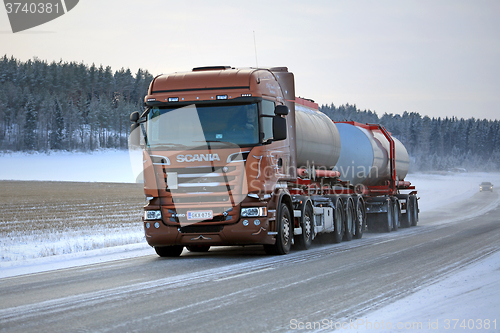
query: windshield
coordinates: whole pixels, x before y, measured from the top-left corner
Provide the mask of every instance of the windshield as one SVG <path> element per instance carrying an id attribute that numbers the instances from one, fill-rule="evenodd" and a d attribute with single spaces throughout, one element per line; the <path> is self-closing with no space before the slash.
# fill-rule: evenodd
<path id="1" fill-rule="evenodd" d="M 231 143 L 240 146 L 254 145 L 259 143 L 258 110 L 256 102 L 250 104 L 220 105 L 206 106 L 192 105 L 176 109 L 169 107 L 153 107 L 148 114 L 147 131 L 148 147 L 153 148 L 167 148 L 171 147 L 186 148 L 198 147 L 208 142 L 212 145 Z"/>

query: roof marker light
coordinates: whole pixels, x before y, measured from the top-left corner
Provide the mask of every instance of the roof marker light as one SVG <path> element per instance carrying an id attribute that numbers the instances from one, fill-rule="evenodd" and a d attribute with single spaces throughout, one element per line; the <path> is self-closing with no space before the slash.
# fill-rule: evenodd
<path id="1" fill-rule="evenodd" d="M 246 94 L 241 94 L 241 97 L 250 97 L 253 95 L 250 93 L 244 93 Z"/>
<path id="2" fill-rule="evenodd" d="M 226 95 L 217 95 L 216 98 L 218 100 L 224 100 L 228 99 L 228 96 Z"/>
<path id="3" fill-rule="evenodd" d="M 168 100 L 168 102 L 178 102 L 179 100 L 179 98 L 177 97 L 169 97 Z"/>

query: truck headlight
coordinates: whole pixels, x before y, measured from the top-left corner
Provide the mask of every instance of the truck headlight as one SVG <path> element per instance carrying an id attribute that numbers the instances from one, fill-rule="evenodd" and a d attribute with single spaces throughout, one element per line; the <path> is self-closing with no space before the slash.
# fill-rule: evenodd
<path id="1" fill-rule="evenodd" d="M 144 213 L 144 219 L 147 220 L 159 220 L 162 218 L 161 211 L 159 210 L 146 210 Z"/>
<path id="2" fill-rule="evenodd" d="M 265 207 L 249 207 L 247 208 L 241 208 L 241 217 L 262 217 L 267 216 L 267 208 Z"/>

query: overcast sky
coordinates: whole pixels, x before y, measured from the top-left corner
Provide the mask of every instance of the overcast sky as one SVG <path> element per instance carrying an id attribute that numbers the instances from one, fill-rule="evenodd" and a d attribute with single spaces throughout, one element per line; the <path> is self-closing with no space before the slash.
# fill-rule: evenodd
<path id="1" fill-rule="evenodd" d="M 359 109 L 371 109 L 381 116 L 385 113 L 417 112 L 432 117 L 452 117 L 500 119 L 500 0 L 417 0 L 394 0 L 360 1 L 356 0 L 294 1 L 188 1 L 146 0 L 140 1 L 106 0 L 81 0 L 75 8 L 63 16 L 41 26 L 13 35 L 5 9 L 0 9 L 0 55 L 13 56 L 24 61 L 34 57 L 51 62 L 61 60 L 108 66 L 115 70 L 128 67 L 135 73 L 139 67 L 156 74 L 190 70 L 193 66 L 226 65 L 240 67 L 261 66 L 286 66 L 295 74 L 297 95 L 313 99 L 320 104 L 356 104 Z M 257 51 L 257 61 L 254 46 L 254 31 Z"/>

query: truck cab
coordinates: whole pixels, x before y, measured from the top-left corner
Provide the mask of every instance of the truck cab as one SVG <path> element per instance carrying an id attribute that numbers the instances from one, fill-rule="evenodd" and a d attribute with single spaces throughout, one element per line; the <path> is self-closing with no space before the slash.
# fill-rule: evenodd
<path id="1" fill-rule="evenodd" d="M 195 68 L 191 71 L 157 76 L 150 85 L 145 101 L 146 109 L 142 114 L 131 114 L 133 137 L 142 137 L 145 194 L 148 200 L 143 217 L 146 239 L 160 256 L 178 256 L 185 245 L 192 251 L 204 251 L 215 245 L 232 245 L 263 244 L 273 247 L 276 242 L 276 220 L 280 190 L 296 174 L 294 150 L 290 148 L 294 138 L 294 99 L 293 74 L 288 72 L 286 68 L 262 69 L 237 69 L 225 66 Z"/>

